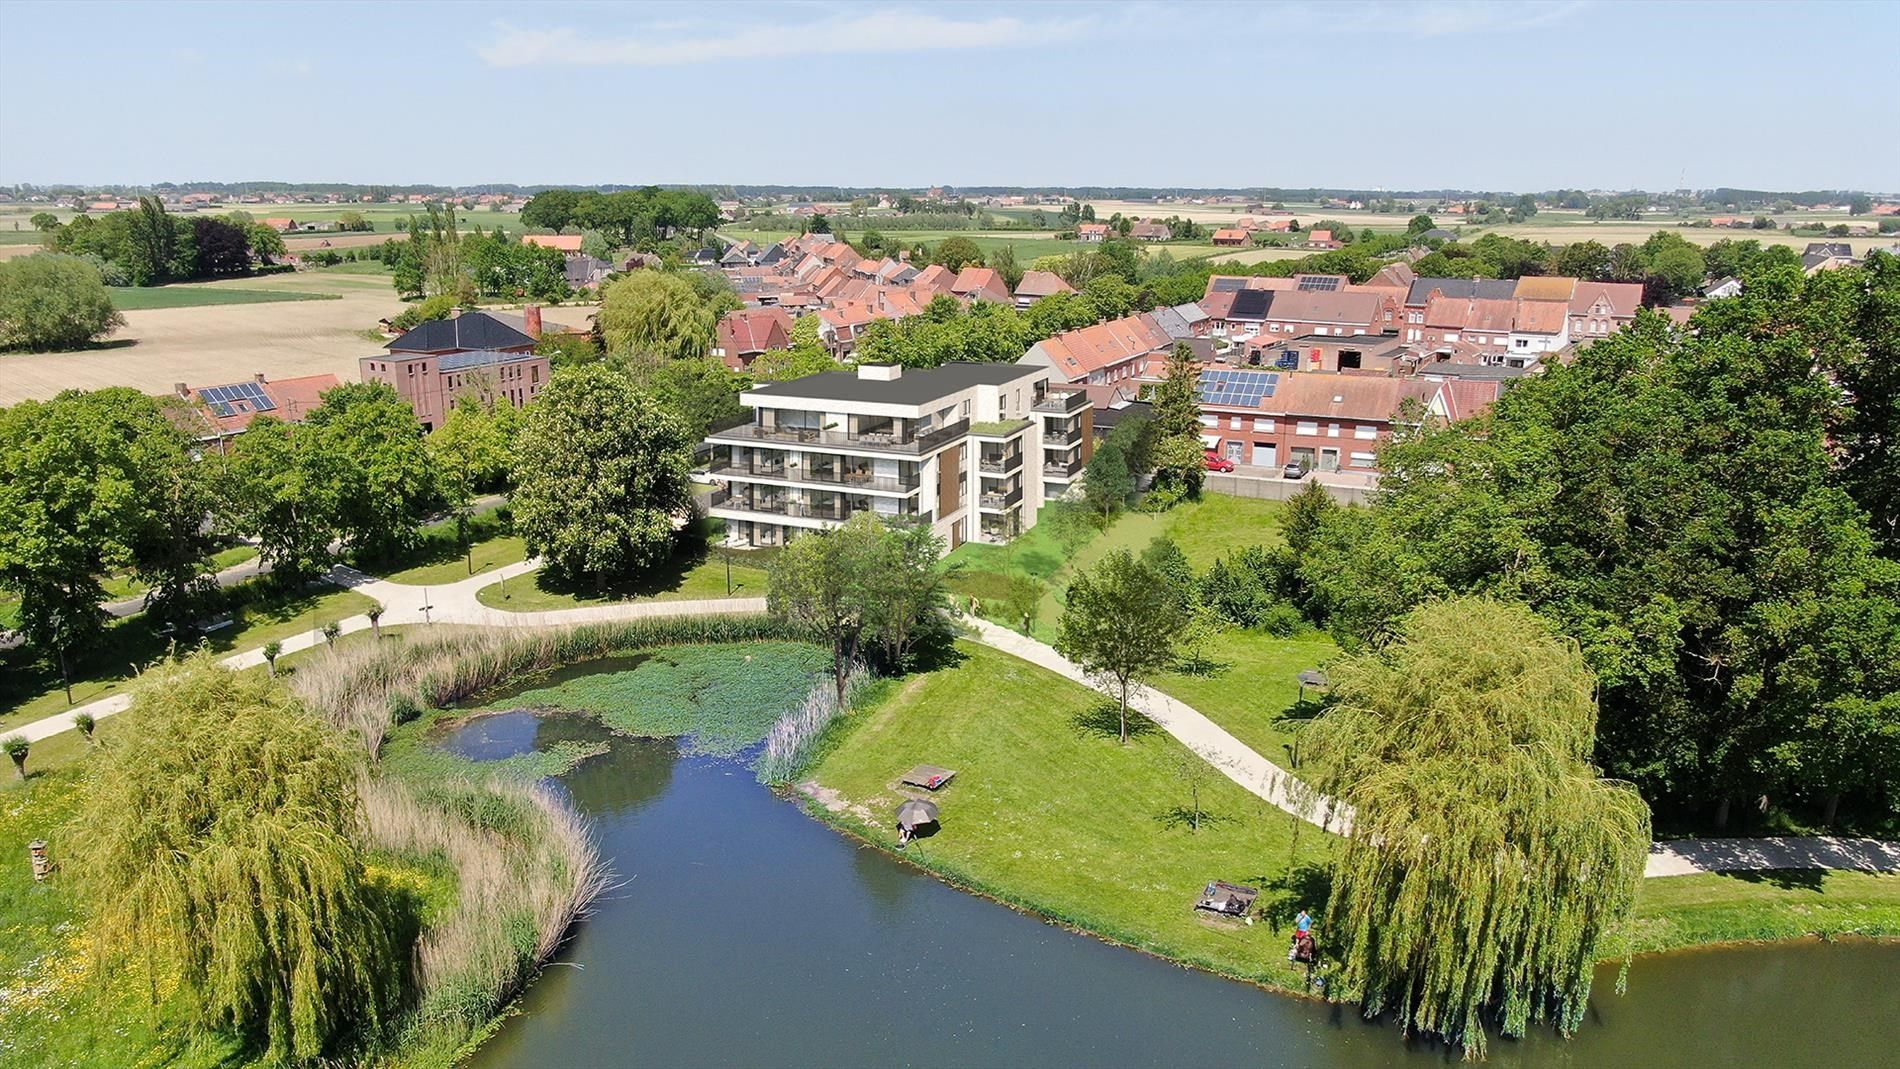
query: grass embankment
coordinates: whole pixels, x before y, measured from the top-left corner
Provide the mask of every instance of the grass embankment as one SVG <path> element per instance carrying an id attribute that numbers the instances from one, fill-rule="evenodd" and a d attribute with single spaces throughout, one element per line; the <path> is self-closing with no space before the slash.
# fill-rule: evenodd
<path id="1" fill-rule="evenodd" d="M 887 696 L 838 721 L 801 778 L 820 785 L 835 808 L 813 803 L 813 811 L 882 847 L 894 847 L 893 810 L 911 792 L 898 790 L 897 777 L 920 761 L 956 769 L 957 778 L 933 798 L 942 809 L 942 830 L 905 848 L 905 858 L 970 888 L 1115 941 L 1230 975 L 1298 989 L 1304 983 L 1285 961 L 1292 917 L 1303 907 L 1316 911 L 1326 900 L 1323 870 L 1329 837 L 1268 805 L 1230 781 L 1157 728 L 1140 731 L 1126 747 L 1117 742 L 1114 707 L 1096 693 L 989 647 L 960 642 L 958 664 L 891 684 Z M 1262 922 L 1249 926 L 1208 919 L 1191 908 L 1203 885 L 1215 878 L 1260 887 Z M 1203 827 L 1190 828 L 1194 784 L 1199 788 Z"/>
<path id="2" fill-rule="evenodd" d="M 340 299 L 339 295 L 285 290 L 244 289 L 188 283 L 148 287 L 110 287 L 113 306 L 122 311 L 131 311 L 277 302 Z"/>
<path id="3" fill-rule="evenodd" d="M 1278 546 L 1285 503 L 1210 493 L 1160 514 L 1125 512 L 1068 557 L 1041 523 L 1004 547 L 966 543 L 948 557 L 952 570 L 948 583 L 964 608 L 974 595 L 984 617 L 1014 629 L 1020 622 L 1003 618 L 1009 576 L 1028 575 L 1047 585 L 1031 634 L 1052 645 L 1057 636 L 1064 594 L 1071 579 L 1119 548 L 1138 554 L 1156 537 L 1165 536 L 1177 543 L 1197 573 L 1205 571 L 1216 559 L 1251 545 Z M 1285 764 L 1300 717 L 1311 714 L 1311 707 L 1299 707 L 1298 671 L 1318 667 L 1337 653 L 1337 646 L 1322 632 L 1311 630 L 1282 639 L 1257 630 L 1231 628 L 1217 635 L 1204 652 L 1210 667 L 1199 673 L 1170 672 L 1151 681 L 1158 689 L 1195 707 L 1267 758 Z"/>
<path id="4" fill-rule="evenodd" d="M 1231 976 L 1301 990 L 1305 979 L 1284 961 L 1289 919 L 1302 906 L 1319 915 L 1327 900 L 1328 835 L 1295 821 L 1204 766 L 1200 797 L 1210 819 L 1198 834 L 1185 827 L 1183 809 L 1191 805 L 1181 762 L 1191 754 L 1151 726 L 1124 748 L 1114 738 L 1112 706 L 1092 692 L 993 649 L 966 643 L 958 646 L 965 659 L 951 667 L 882 685 L 884 693 L 836 723 L 800 779 L 818 786 L 812 812 L 881 847 L 895 849 L 892 815 L 898 803 L 919 791 L 899 787 L 897 776 L 920 761 L 957 769 L 957 778 L 938 795 L 943 829 L 902 852 L 907 859 L 963 886 L 1097 935 Z M 1900 875 L 1790 872 L 1675 877 L 1644 881 L 1629 947 L 1639 953 L 1726 942 L 1840 935 L 1900 936 Z M 1218 878 L 1260 887 L 1263 923 L 1244 928 L 1200 919 L 1190 907 L 1203 882 Z M 1606 960 L 1622 956 L 1625 943 L 1604 947 Z"/>
<path id="5" fill-rule="evenodd" d="M 1782 940 L 1814 935 L 1900 936 L 1900 875 L 1818 870 L 1790 870 L 1653 878 L 1641 883 L 1629 949 L 1643 953 L 1720 943 Z"/>
<path id="6" fill-rule="evenodd" d="M 519 612 L 536 612 L 635 601 L 663 601 L 758 597 L 766 595 L 766 565 L 770 550 L 725 550 L 718 545 L 723 536 L 723 522 L 716 519 L 704 519 L 681 539 L 680 547 L 666 563 L 633 580 L 602 589 L 570 586 L 541 573 L 488 585 L 477 592 L 477 601 L 488 607 Z"/>
<path id="7" fill-rule="evenodd" d="M 325 624 L 364 613 L 377 603 L 366 595 L 322 586 L 288 591 L 271 582 L 246 583 L 224 592 L 226 609 L 233 622 L 198 639 L 216 652 L 252 649 L 308 631 L 319 631 Z M 140 614 L 110 624 L 103 639 L 73 663 L 73 703 L 80 704 L 119 693 L 136 678 L 136 671 L 172 650 L 173 639 L 158 633 L 152 622 Z M 0 735 L 11 727 L 68 710 L 57 663 L 47 663 L 35 650 L 21 646 L 0 653 Z"/>

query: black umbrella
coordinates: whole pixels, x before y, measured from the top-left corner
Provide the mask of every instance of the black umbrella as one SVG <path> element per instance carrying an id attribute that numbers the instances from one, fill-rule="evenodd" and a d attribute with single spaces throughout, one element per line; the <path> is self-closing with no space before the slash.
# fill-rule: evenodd
<path id="1" fill-rule="evenodd" d="M 901 828 L 913 830 L 922 825 L 936 823 L 939 815 L 938 807 L 934 803 L 920 800 L 911 800 L 900 805 L 897 811 L 897 822 Z"/>

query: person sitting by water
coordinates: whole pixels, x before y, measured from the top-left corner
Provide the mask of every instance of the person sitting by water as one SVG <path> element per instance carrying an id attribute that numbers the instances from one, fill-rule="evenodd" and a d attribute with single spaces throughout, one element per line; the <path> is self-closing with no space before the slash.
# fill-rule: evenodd
<path id="1" fill-rule="evenodd" d="M 898 846 L 904 846 L 910 841 L 912 834 L 911 828 L 900 822 L 898 826 Z"/>

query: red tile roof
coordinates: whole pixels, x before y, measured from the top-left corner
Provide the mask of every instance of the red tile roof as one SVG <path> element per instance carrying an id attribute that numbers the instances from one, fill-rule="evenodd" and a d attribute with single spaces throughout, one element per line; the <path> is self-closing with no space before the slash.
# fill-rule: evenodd
<path id="1" fill-rule="evenodd" d="M 1150 354 L 1166 354 L 1172 350 L 1173 341 L 1150 313 L 1143 313 L 1052 336 L 1032 347 L 1032 353 L 1039 350 L 1052 366 L 1057 376 L 1071 382 L 1083 380 L 1093 373 Z"/>
<path id="2" fill-rule="evenodd" d="M 1038 298 L 1058 293 L 1071 293 L 1075 290 L 1058 275 L 1053 272 L 1026 270 L 1015 291 L 1017 297 L 1031 297 Z"/>
<path id="3" fill-rule="evenodd" d="M 1260 409 L 1289 415 L 1369 421 L 1390 421 L 1402 402 L 1410 397 L 1428 401 L 1437 391 L 1437 383 L 1423 380 L 1313 372 L 1297 372 L 1283 377 L 1274 395 L 1262 399 Z"/>
<path id="4" fill-rule="evenodd" d="M 764 352 L 769 349 L 789 347 L 792 318 L 786 311 L 774 306 L 729 312 L 717 322 L 718 345 L 724 352 L 728 363 L 735 359 Z"/>
<path id="5" fill-rule="evenodd" d="M 989 300 L 1002 303 L 1010 302 L 1012 297 L 999 272 L 994 269 L 982 267 L 966 267 L 957 276 L 950 291 L 960 297 Z"/>

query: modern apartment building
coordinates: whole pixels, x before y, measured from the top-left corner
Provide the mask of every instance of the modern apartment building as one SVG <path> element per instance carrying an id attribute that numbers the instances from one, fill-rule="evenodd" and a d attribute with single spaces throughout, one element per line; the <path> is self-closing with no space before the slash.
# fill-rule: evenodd
<path id="1" fill-rule="evenodd" d="M 1082 418 L 1049 391 L 1050 368 L 1015 364 L 951 363 L 930 371 L 875 364 L 758 386 L 739 397 L 751 411 L 748 421 L 710 434 L 711 475 L 726 484 L 712 495 L 710 513 L 725 520 L 729 543 L 752 546 L 778 546 L 803 531 L 835 527 L 859 511 L 929 523 L 950 549 L 968 540 L 1002 542 L 1033 525 L 1044 498 L 1045 424 L 1063 426 Z M 1066 439 L 1055 447 L 1062 458 L 1075 452 Z"/>

